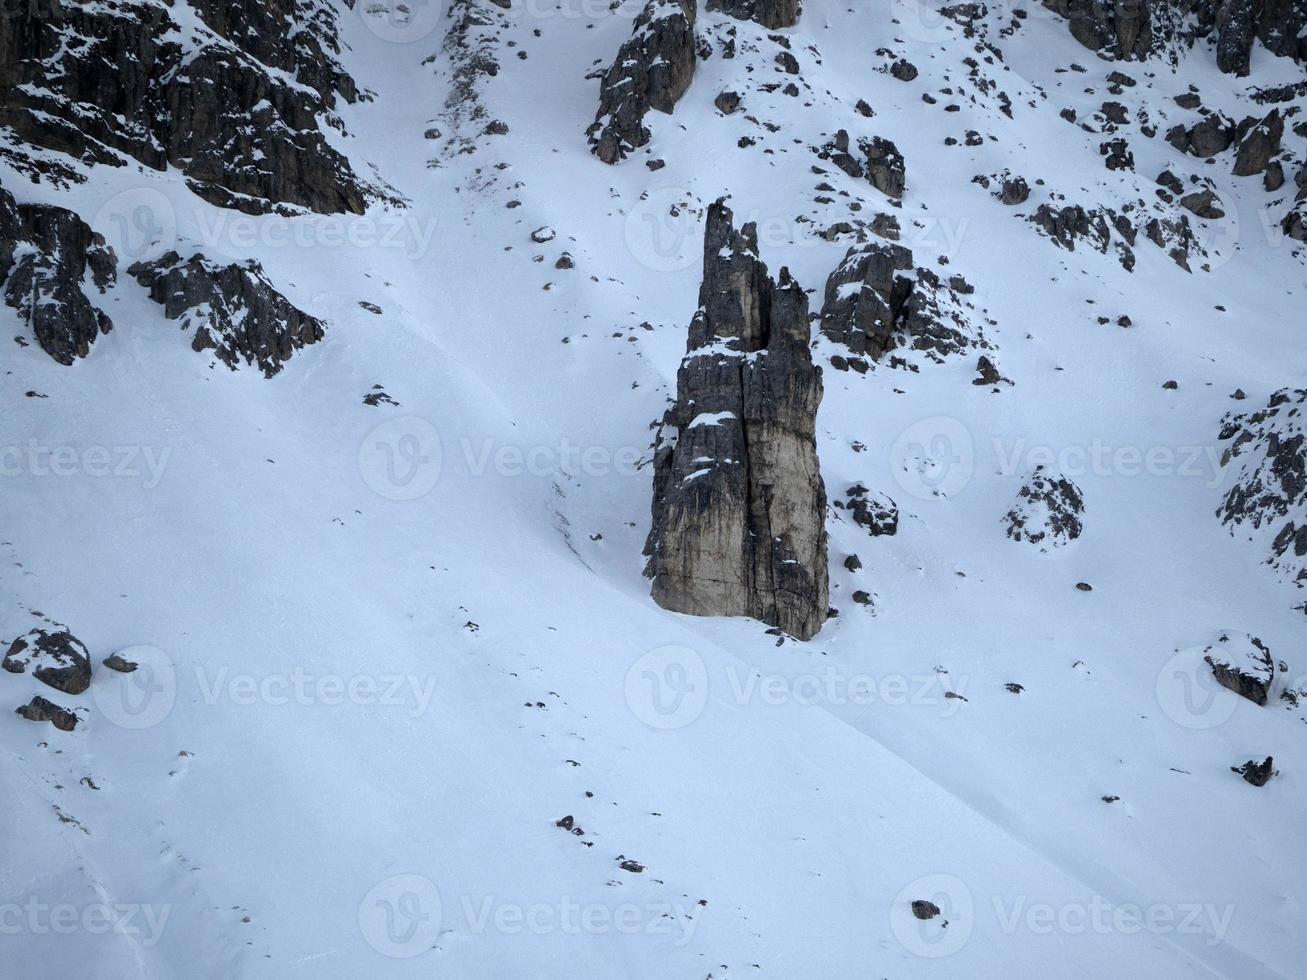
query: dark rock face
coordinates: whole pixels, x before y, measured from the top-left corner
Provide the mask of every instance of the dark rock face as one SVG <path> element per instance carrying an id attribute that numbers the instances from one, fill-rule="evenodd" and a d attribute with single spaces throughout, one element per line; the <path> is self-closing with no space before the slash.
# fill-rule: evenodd
<path id="1" fill-rule="evenodd" d="M 1150 0 L 1044 0 L 1045 6 L 1068 19 L 1071 33 L 1084 46 L 1092 50 L 1101 51 L 1121 59 L 1145 59 L 1152 48 L 1153 40 Z"/>
<path id="2" fill-rule="evenodd" d="M 156 170 L 174 166 L 191 178 L 191 188 L 213 203 L 262 214 L 278 201 L 322 212 L 364 211 L 364 195 L 347 161 L 327 143 L 318 122 L 340 126 L 330 114 L 338 96 L 352 102 L 357 96 L 354 83 L 333 58 L 337 48 L 335 6 L 318 0 L 197 0 L 190 7 L 200 20 L 181 29 L 169 6 L 157 0 L 111 0 L 102 4 L 20 4 L 0 20 L 0 122 L 28 144 L 65 153 L 89 163 L 121 166 L 117 150 Z"/>
<path id="3" fill-rule="evenodd" d="M 826 619 L 829 603 L 825 509 L 826 499 L 815 447 L 815 417 L 822 395 L 821 371 L 810 360 L 807 296 L 785 269 L 774 283 L 759 257 L 754 225 L 735 230 L 732 212 L 719 200 L 708 210 L 700 304 L 690 326 L 687 354 L 678 372 L 676 401 L 666 413 L 655 445 L 652 526 L 645 548 L 655 601 L 665 608 L 697 615 L 734 615 L 754 617 L 803 640 L 815 636 Z"/>
<path id="4" fill-rule="evenodd" d="M 706 11 L 720 11 L 741 20 L 752 20 L 764 27 L 773 30 L 792 26 L 797 23 L 800 11 L 799 0 L 707 0 Z"/>
<path id="5" fill-rule="evenodd" d="M 1219 439 L 1228 444 L 1222 454 L 1222 465 L 1233 469 L 1234 481 L 1216 513 L 1230 529 L 1261 530 L 1270 538 L 1268 564 L 1291 577 L 1300 585 L 1307 584 L 1307 410 L 1307 389 L 1283 389 L 1274 393 L 1265 408 L 1245 414 L 1229 413 L 1223 418 Z"/>
<path id="6" fill-rule="evenodd" d="M 70 732 L 76 728 L 79 719 L 73 711 L 62 707 L 40 696 L 34 696 L 29 703 L 16 709 L 16 713 L 28 720 L 37 722 L 48 721 L 61 731 Z"/>
<path id="7" fill-rule="evenodd" d="M 1275 667 L 1268 649 L 1259 638 L 1244 634 L 1227 634 L 1220 635 L 1217 642 L 1204 649 L 1204 659 L 1211 668 L 1216 679 L 1222 686 L 1263 707 L 1267 702 L 1274 675 Z"/>
<path id="8" fill-rule="evenodd" d="M 36 679 L 64 693 L 75 695 L 83 693 L 90 685 L 92 673 L 90 657 L 86 647 L 66 629 L 51 632 L 41 628 L 35 628 L 12 642 L 0 666 L 9 673 L 26 673 L 29 668 Z"/>
<path id="9" fill-rule="evenodd" d="M 197 254 L 184 263 L 176 252 L 169 252 L 153 262 L 134 264 L 128 271 L 142 285 L 148 287 L 152 300 L 163 305 L 167 319 L 181 319 L 183 330 L 195 329 L 191 347 L 198 352 L 212 348 L 218 358 L 234 370 L 241 361 L 257 365 L 267 378 L 277 374 L 293 352 L 324 337 L 323 323 L 298 309 L 273 287 L 257 261 L 220 266 Z"/>
<path id="10" fill-rule="evenodd" d="M 1081 205 L 1066 205 L 1059 207 L 1046 203 L 1040 205 L 1029 219 L 1036 228 L 1062 248 L 1073 252 L 1081 243 L 1104 255 L 1113 247 L 1121 266 L 1131 272 L 1137 262 L 1133 249 L 1141 230 L 1128 214 L 1108 208 L 1087 208 Z M 1148 218 L 1141 229 L 1145 237 L 1167 253 L 1174 262 L 1186 271 L 1190 271 L 1189 260 L 1193 254 L 1206 255 L 1185 214 L 1170 216 Z"/>
<path id="11" fill-rule="evenodd" d="M 1220 0 L 1217 16 L 1217 62 L 1219 70 L 1224 73 L 1245 76 L 1249 74 L 1251 50 L 1254 37 L 1255 0 Z"/>
<path id="12" fill-rule="evenodd" d="M 650 0 L 635 20 L 633 35 L 620 49 L 612 65 L 603 75 L 597 117 L 587 132 L 593 153 L 606 163 L 614 164 L 633 150 L 648 143 L 651 133 L 644 123 L 644 117 L 651 108 L 669 115 L 692 81 L 696 57 L 694 30 L 696 4 L 691 0 Z"/>
<path id="13" fill-rule="evenodd" d="M 841 263 L 827 279 L 821 316 L 821 333 L 832 341 L 846 346 L 854 356 L 880 360 L 887 351 L 900 346 L 925 351 L 936 360 L 984 342 L 974 335 L 957 291 L 928 269 L 914 268 L 913 253 L 905 247 L 894 243 L 873 241 L 851 247 Z"/>
<path id="14" fill-rule="evenodd" d="M 1078 538 L 1083 530 L 1084 501 L 1080 490 L 1070 479 L 1046 472 L 1042 466 L 1036 468 L 1030 481 L 1019 491 L 1017 504 L 1004 517 L 1007 536 L 1015 541 L 1024 541 L 1039 546 L 1041 551 L 1063 546 Z"/>
<path id="15" fill-rule="evenodd" d="M 85 288 L 92 283 L 101 293 L 116 280 L 116 257 L 101 238 L 71 210 L 45 205 L 18 205 L 5 189 L 0 186 L 0 283 L 4 288 L 4 301 L 22 315 L 40 346 L 59 363 L 70 366 L 77 357 L 85 357 L 98 336 L 113 329 L 110 318 L 90 301 Z"/>

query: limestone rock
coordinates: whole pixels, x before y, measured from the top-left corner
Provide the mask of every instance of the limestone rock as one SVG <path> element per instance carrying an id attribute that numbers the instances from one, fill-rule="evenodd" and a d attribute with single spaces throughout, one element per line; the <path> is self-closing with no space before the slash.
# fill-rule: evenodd
<path id="1" fill-rule="evenodd" d="M 807 296 L 784 268 L 774 283 L 759 256 L 754 225 L 735 230 L 732 212 L 720 200 L 708 209 L 700 306 L 690 325 L 687 354 L 677 374 L 677 398 L 665 415 L 655 446 L 652 525 L 645 549 L 655 602 L 666 608 L 691 614 L 751 616 L 803 640 L 815 636 L 826 619 L 829 603 L 825 509 L 826 499 L 815 447 L 815 417 L 822 395 L 821 373 L 810 358 Z"/>
<path id="2" fill-rule="evenodd" d="M 1044 0 L 1045 5 L 1068 20 L 1072 36 L 1083 45 L 1092 50 L 1104 52 L 1116 58 L 1141 60 L 1147 57 L 1153 45 L 1152 15 L 1149 0 L 1049 0 Z"/>
<path id="3" fill-rule="evenodd" d="M 0 665 L 6 671 L 13 673 L 25 673 L 30 669 L 36 679 L 66 694 L 79 695 L 89 687 L 92 674 L 91 660 L 86 646 L 66 629 L 48 631 L 42 628 L 33 628 L 26 634 L 14 640 Z"/>
<path id="4" fill-rule="evenodd" d="M 860 146 L 866 154 L 867 166 L 867 178 L 876 188 L 892 198 L 902 198 L 906 188 L 906 167 L 904 157 L 892 141 L 879 137 L 875 137 L 868 142 L 861 142 Z"/>
<path id="5" fill-rule="evenodd" d="M 669 114 L 688 87 L 693 75 L 696 56 L 694 30 L 696 7 L 694 0 L 650 0 L 635 20 L 633 35 L 620 49 L 612 65 L 602 76 L 599 108 L 595 121 L 587 131 L 592 152 L 605 163 L 614 164 L 633 150 L 648 143 L 651 133 L 644 123 L 644 117 L 650 109 Z"/>
<path id="6" fill-rule="evenodd" d="M 184 330 L 194 330 L 192 348 L 197 351 L 212 349 L 222 362 L 234 369 L 242 362 L 256 365 L 268 378 L 278 373 L 294 351 L 322 339 L 325 330 L 322 322 L 295 307 L 270 283 L 257 260 L 220 266 L 197 254 L 184 263 L 176 252 L 169 252 L 151 263 L 137 263 L 127 271 L 149 289 L 152 300 L 163 305 L 166 318 L 180 321 Z"/>
<path id="7" fill-rule="evenodd" d="M 35 339 L 46 352 L 60 364 L 71 365 L 77 357 L 85 357 L 97 337 L 112 330 L 112 321 L 87 295 L 88 284 L 102 292 L 116 280 L 116 257 L 101 237 L 72 211 L 48 205 L 20 205 L 0 186 L 0 283 L 4 288 L 4 301 L 25 318 Z"/>

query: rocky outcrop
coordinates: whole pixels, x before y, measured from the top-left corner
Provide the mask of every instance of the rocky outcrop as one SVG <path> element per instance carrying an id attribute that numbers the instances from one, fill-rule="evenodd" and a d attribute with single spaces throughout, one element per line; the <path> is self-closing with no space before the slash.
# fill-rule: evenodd
<path id="1" fill-rule="evenodd" d="M 1140 210 L 1135 206 L 1128 206 L 1119 212 L 1111 208 L 1089 208 L 1079 205 L 1040 204 L 1028 221 L 1060 247 L 1074 252 L 1079 245 L 1085 245 L 1102 254 L 1114 249 L 1119 262 L 1128 271 L 1132 271 L 1137 263 L 1134 248 L 1141 233 L 1145 238 L 1164 250 L 1175 263 L 1187 271 L 1191 271 L 1189 261 L 1194 255 L 1207 256 L 1185 214 L 1162 209 L 1155 216 L 1136 219 L 1131 216 Z"/>
<path id="2" fill-rule="evenodd" d="M 695 0 L 650 0 L 635 21 L 633 35 L 620 49 L 612 65 L 602 76 L 599 109 L 595 120 L 587 132 L 593 153 L 606 163 L 613 164 L 650 141 L 651 135 L 643 120 L 650 109 L 669 114 L 691 83 L 696 58 L 694 29 L 696 6 Z"/>
<path id="3" fill-rule="evenodd" d="M 1238 528 L 1262 538 L 1269 551 L 1268 564 L 1301 584 L 1307 584 L 1307 389 L 1283 389 L 1274 393 L 1264 408 L 1250 413 L 1225 415 L 1218 439 L 1228 444 L 1222 454 L 1222 465 L 1233 473 L 1233 482 L 1216 514 L 1233 532 Z"/>
<path id="4" fill-rule="evenodd" d="M 707 0 L 706 7 L 707 11 L 720 11 L 741 20 L 752 20 L 764 27 L 771 30 L 789 27 L 797 23 L 800 11 L 799 0 Z"/>
<path id="5" fill-rule="evenodd" d="M 0 283 L 6 304 L 16 309 L 43 350 L 61 364 L 71 365 L 77 357 L 85 357 L 98 336 L 112 330 L 111 318 L 88 297 L 88 286 L 102 293 L 116 278 L 116 256 L 100 237 L 75 212 L 48 205 L 20 205 L 0 186 Z"/>
<path id="6" fill-rule="evenodd" d="M 61 692 L 72 695 L 82 694 L 89 687 L 92 675 L 91 661 L 86 646 L 66 629 L 51 631 L 41 628 L 33 628 L 26 634 L 13 641 L 0 665 L 6 672 L 22 674 L 30 671 L 36 679 Z"/>
<path id="7" fill-rule="evenodd" d="M 851 247 L 838 267 L 828 276 L 821 315 L 821 333 L 830 340 L 847 347 L 852 356 L 834 366 L 866 370 L 865 358 L 876 362 L 891 349 L 902 348 L 924 351 L 934 360 L 985 343 L 971 323 L 962 299 L 952 281 L 946 284 L 932 270 L 914 267 L 913 253 L 901 244 L 873 241 Z"/>
<path id="8" fill-rule="evenodd" d="M 1264 173 L 1273 158 L 1280 153 L 1284 128 L 1284 124 L 1279 110 L 1275 109 L 1262 120 L 1250 128 L 1239 144 L 1233 171 L 1235 176 L 1251 176 Z"/>
<path id="9" fill-rule="evenodd" d="M 1275 666 L 1268 649 L 1260 639 L 1245 633 L 1223 633 L 1216 642 L 1204 648 L 1202 657 L 1212 670 L 1214 677 L 1221 685 L 1253 703 L 1263 706 L 1267 703 L 1275 672 Z"/>
<path id="10" fill-rule="evenodd" d="M 1070 479 L 1047 472 L 1043 466 L 1036 468 L 1030 481 L 1019 490 L 1017 502 L 1004 518 L 1007 536 L 1016 541 L 1028 542 L 1037 546 L 1043 551 L 1063 546 L 1078 538 L 1083 530 L 1082 517 L 1085 507 L 1080 489 Z"/>
<path id="11" fill-rule="evenodd" d="M 902 198 L 906 188 L 906 165 L 904 157 L 892 141 L 879 137 L 857 140 L 858 155 L 853 154 L 850 149 L 850 137 L 846 129 L 837 131 L 829 142 L 815 151 L 820 159 L 828 160 L 850 176 L 859 179 L 864 178 L 884 194 L 895 199 Z"/>
<path id="12" fill-rule="evenodd" d="M 810 359 L 807 296 L 784 268 L 774 283 L 759 256 L 754 225 L 735 230 L 732 212 L 720 200 L 708 209 L 700 306 L 691 323 L 687 354 L 677 374 L 677 398 L 664 417 L 655 446 L 652 524 L 645 550 L 654 599 L 662 607 L 695 615 L 751 616 L 804 640 L 819 632 L 828 614 L 827 542 L 824 522 L 826 499 L 815 447 L 815 420 L 823 389 L 820 370 Z"/>
<path id="13" fill-rule="evenodd" d="M 151 263 L 137 263 L 127 271 L 148 289 L 152 300 L 163 305 L 167 319 L 180 319 L 183 330 L 194 330 L 192 348 L 197 352 L 211 349 L 226 366 L 235 369 L 242 362 L 257 365 L 267 378 L 277 374 L 294 351 L 322 339 L 325 330 L 322 322 L 295 307 L 271 284 L 257 261 L 220 266 L 197 254 L 184 263 L 176 252 L 169 252 Z"/>
<path id="14" fill-rule="evenodd" d="M 345 158 L 327 142 L 320 124 L 341 126 L 331 113 L 338 97 L 352 102 L 358 96 L 353 82 L 336 61 L 336 7 L 323 0 L 197 0 L 180 10 L 157 0 L 108 0 L 93 4 L 19 4 L 0 18 L 0 123 L 28 144 L 68 154 L 86 163 L 121 166 L 123 154 L 155 170 L 174 166 L 189 177 L 192 189 L 214 203 L 260 214 L 281 201 L 320 212 L 363 212 L 364 192 Z"/>
<path id="15" fill-rule="evenodd" d="M 1149 0 L 1044 0 L 1045 6 L 1069 20 L 1070 33 L 1084 46 L 1116 58 L 1141 60 L 1147 57 L 1153 45 L 1152 17 Z"/>
<path id="16" fill-rule="evenodd" d="M 1218 69 L 1223 73 L 1244 76 L 1249 75 L 1251 49 L 1255 34 L 1254 21 L 1255 0 L 1219 0 L 1217 18 L 1217 39 L 1216 48 Z"/>
<path id="17" fill-rule="evenodd" d="M 1231 767 L 1232 771 L 1242 776 L 1245 781 L 1256 787 L 1262 787 L 1270 780 L 1275 773 L 1273 760 L 1273 756 L 1267 756 L 1262 763 L 1257 763 L 1253 760 L 1249 760 L 1240 766 Z"/>

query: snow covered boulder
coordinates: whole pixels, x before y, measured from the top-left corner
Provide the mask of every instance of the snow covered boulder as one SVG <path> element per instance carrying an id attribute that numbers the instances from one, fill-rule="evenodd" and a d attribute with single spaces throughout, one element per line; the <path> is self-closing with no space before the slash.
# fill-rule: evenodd
<path id="1" fill-rule="evenodd" d="M 152 263 L 137 263 L 127 271 L 150 290 L 150 298 L 164 306 L 167 319 L 181 319 L 184 330 L 194 329 L 192 347 L 196 352 L 211 349 L 229 367 L 235 370 L 241 361 L 258 366 L 268 378 L 278 373 L 294 351 L 323 338 L 324 323 L 293 306 L 270 282 L 257 261 L 220 266 L 197 254 L 184 263 L 178 254 L 170 251 Z"/>
<path id="2" fill-rule="evenodd" d="M 1217 641 L 1204 649 L 1204 660 L 1211 668 L 1216 679 L 1222 686 L 1259 705 L 1266 705 L 1274 676 L 1275 666 L 1268 649 L 1258 638 L 1245 633 L 1226 632 Z"/>
<path id="3" fill-rule="evenodd" d="M 90 656 L 84 644 L 65 629 L 51 632 L 41 628 L 35 628 L 12 642 L 0 666 L 9 673 L 26 673 L 30 668 L 34 678 L 66 694 L 77 695 L 86 691 L 91 682 L 92 670 Z"/>
<path id="4" fill-rule="evenodd" d="M 1016 504 L 1004 517 L 1008 538 L 1037 545 L 1041 551 L 1063 546 L 1079 537 L 1083 529 L 1084 502 L 1080 489 L 1069 479 L 1046 471 L 1043 466 L 1036 468 L 1030 481 L 1020 489 Z"/>

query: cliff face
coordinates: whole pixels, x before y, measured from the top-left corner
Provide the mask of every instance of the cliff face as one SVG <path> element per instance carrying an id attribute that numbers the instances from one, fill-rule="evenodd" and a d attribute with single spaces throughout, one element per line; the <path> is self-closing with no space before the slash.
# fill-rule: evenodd
<path id="1" fill-rule="evenodd" d="M 184 11 L 153 1 L 108 0 L 88 4 L 23 5 L 0 19 L 0 123 L 29 145 L 61 152 L 89 164 L 122 166 L 124 155 L 158 171 L 173 165 L 187 175 L 192 190 L 213 203 L 258 214 L 284 203 L 326 213 L 364 211 L 364 190 L 345 158 L 328 144 L 321 125 L 341 126 L 331 111 L 339 99 L 356 100 L 356 85 L 337 63 L 336 8 L 316 0 L 233 1 L 200 0 Z"/>
<path id="2" fill-rule="evenodd" d="M 819 632 L 828 611 L 827 543 L 824 522 L 826 498 L 814 444 L 815 417 L 823 393 L 821 373 L 810 358 L 807 296 L 784 268 L 774 283 L 758 256 L 754 226 L 734 229 L 732 212 L 720 200 L 708 211 L 700 305 L 690 325 L 688 351 L 678 373 L 676 401 L 666 414 L 656 447 L 652 527 L 645 550 L 656 603 L 666 608 L 697 615 L 739 615 L 757 618 L 803 640 Z"/>

